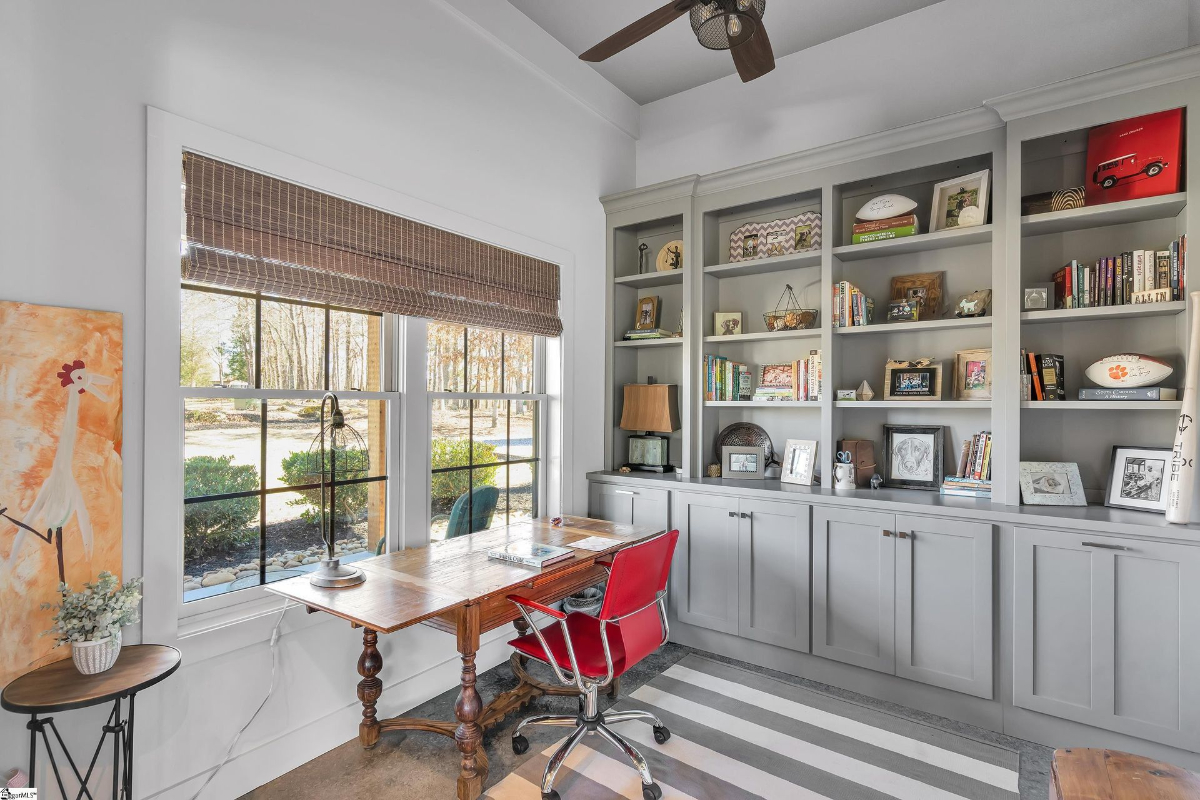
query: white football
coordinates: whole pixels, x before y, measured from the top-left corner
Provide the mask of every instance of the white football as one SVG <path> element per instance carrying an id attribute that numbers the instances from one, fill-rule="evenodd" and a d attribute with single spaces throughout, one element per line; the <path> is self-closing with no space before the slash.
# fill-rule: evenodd
<path id="1" fill-rule="evenodd" d="M 1131 388 L 1155 385 L 1171 376 L 1173 369 L 1169 364 L 1158 358 L 1143 354 L 1131 353 L 1120 353 L 1105 357 L 1091 364 L 1085 371 L 1086 377 L 1096 385 L 1107 388 Z"/>
<path id="2" fill-rule="evenodd" d="M 906 197 L 895 194 L 885 194 L 868 201 L 858 212 L 856 218 L 862 221 L 871 221 L 887 219 L 911 213 L 917 206 L 916 202 Z"/>

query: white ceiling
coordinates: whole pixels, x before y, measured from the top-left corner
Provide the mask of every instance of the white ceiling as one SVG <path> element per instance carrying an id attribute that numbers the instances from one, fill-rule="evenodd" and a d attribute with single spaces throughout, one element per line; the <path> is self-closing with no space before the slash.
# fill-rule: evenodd
<path id="1" fill-rule="evenodd" d="M 707 50 L 698 43 L 685 16 L 628 49 L 593 67 L 604 77 L 639 104 L 645 104 L 736 73 L 729 53 Z M 769 0 L 764 18 L 777 59 L 933 4 L 941 0 Z M 577 55 L 613 33 L 664 4 L 666 0 L 508 0 L 514 6 Z"/>

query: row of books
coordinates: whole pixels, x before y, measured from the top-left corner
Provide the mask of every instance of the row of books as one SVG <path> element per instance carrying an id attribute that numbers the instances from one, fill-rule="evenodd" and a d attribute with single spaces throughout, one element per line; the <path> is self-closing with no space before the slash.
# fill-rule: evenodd
<path id="1" fill-rule="evenodd" d="M 1056 354 L 1035 354 L 1022 349 L 1021 356 L 1021 397 L 1022 401 L 1065 400 L 1066 394 L 1064 382 L 1064 357 Z"/>
<path id="2" fill-rule="evenodd" d="M 940 493 L 945 495 L 971 497 L 991 497 L 991 471 L 992 437 L 989 431 L 981 431 L 969 439 L 963 440 L 956 475 L 944 478 Z"/>
<path id="3" fill-rule="evenodd" d="M 833 327 L 843 327 L 864 326 L 870 324 L 874 309 L 874 301 L 861 292 L 856 286 L 847 281 L 841 281 L 833 285 Z"/>
<path id="4" fill-rule="evenodd" d="M 1062 309 L 1085 308 L 1172 301 L 1182 299 L 1186 290 L 1186 234 L 1173 241 L 1167 249 L 1157 251 L 1149 250 L 1128 251 L 1114 256 L 1102 258 L 1089 265 L 1074 260 L 1057 271 L 1053 276 L 1054 284 L 1055 307 Z"/>
<path id="5" fill-rule="evenodd" d="M 906 237 L 920 233 L 919 224 L 916 216 L 911 214 L 886 219 L 858 222 L 853 225 L 851 241 L 856 244 Z"/>
<path id="6" fill-rule="evenodd" d="M 723 356 L 706 355 L 704 359 L 705 365 L 705 400 L 730 401 L 750 401 L 752 396 L 752 370 L 748 365 L 732 361 Z"/>
<path id="7" fill-rule="evenodd" d="M 820 350 L 812 350 L 808 357 L 787 363 L 766 365 L 759 368 L 759 385 L 753 388 L 752 367 L 733 361 L 724 356 L 704 355 L 705 399 L 709 401 L 763 402 L 780 401 L 814 401 L 822 399 L 823 379 Z"/>
<path id="8" fill-rule="evenodd" d="M 672 338 L 676 337 L 676 333 L 663 329 L 636 329 L 627 331 L 624 337 L 625 340 L 636 340 L 666 338 Z"/>

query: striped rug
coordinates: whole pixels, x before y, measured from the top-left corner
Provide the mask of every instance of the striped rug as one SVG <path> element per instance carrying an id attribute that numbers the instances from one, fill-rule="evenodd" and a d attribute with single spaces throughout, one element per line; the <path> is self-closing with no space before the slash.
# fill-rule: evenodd
<path id="1" fill-rule="evenodd" d="M 622 700 L 613 710 L 640 708 L 653 711 L 670 729 L 673 737 L 663 746 L 655 744 L 651 726 L 636 720 L 612 726 L 646 756 L 665 800 L 816 800 L 881 800 L 886 797 L 907 800 L 1018 800 L 1019 754 L 703 657 L 693 653 Z M 607 742 L 595 736 L 585 738 L 560 771 L 556 786 L 564 800 L 610 800 L 642 797 L 639 776 Z M 484 796 L 492 800 L 539 800 L 541 772 L 557 744 L 528 759 Z"/>

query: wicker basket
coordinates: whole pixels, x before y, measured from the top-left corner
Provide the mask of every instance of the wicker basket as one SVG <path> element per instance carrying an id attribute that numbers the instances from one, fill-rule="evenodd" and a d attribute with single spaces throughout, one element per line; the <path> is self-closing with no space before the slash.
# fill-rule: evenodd
<path id="1" fill-rule="evenodd" d="M 769 332 L 812 329 L 816 327 L 820 310 L 801 307 L 790 284 L 786 286 L 774 311 L 765 313 L 763 316 L 766 327 Z"/>

